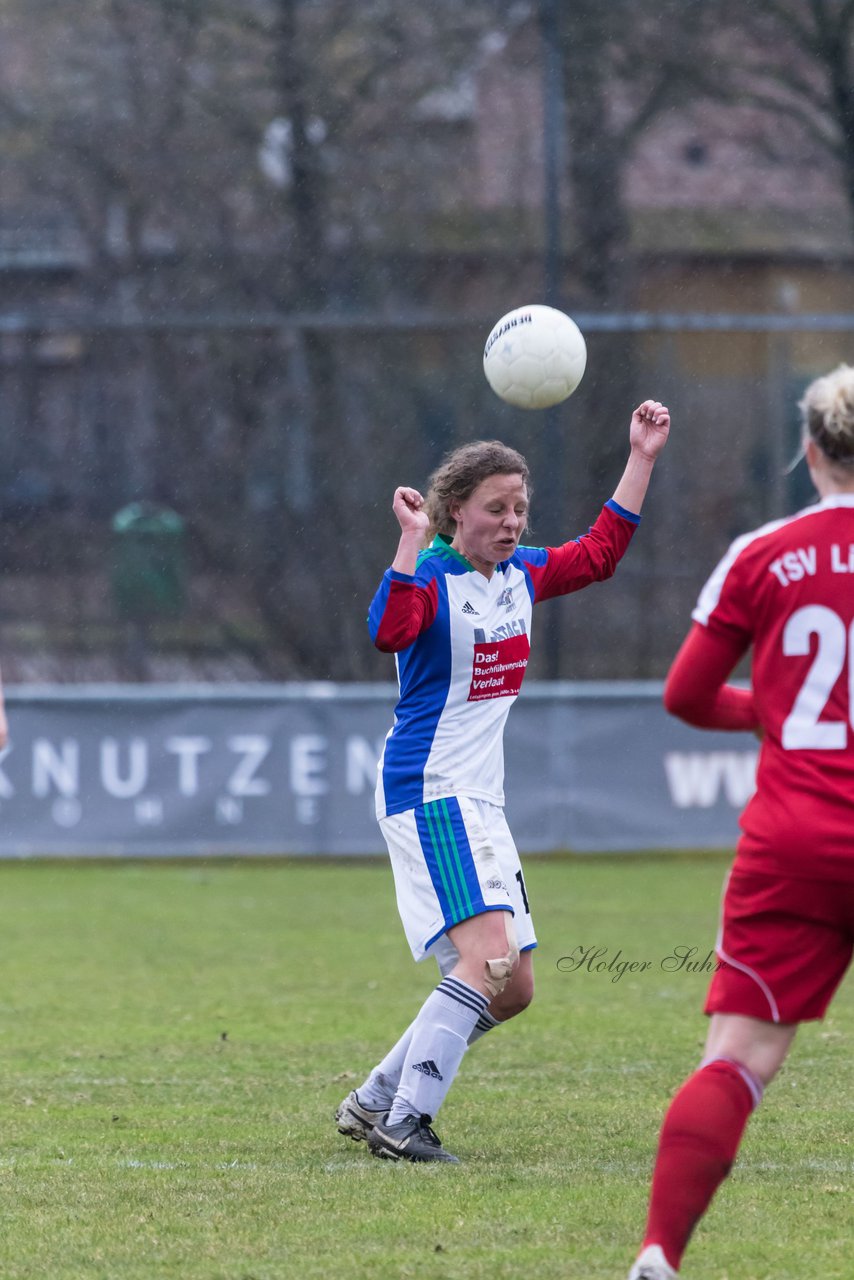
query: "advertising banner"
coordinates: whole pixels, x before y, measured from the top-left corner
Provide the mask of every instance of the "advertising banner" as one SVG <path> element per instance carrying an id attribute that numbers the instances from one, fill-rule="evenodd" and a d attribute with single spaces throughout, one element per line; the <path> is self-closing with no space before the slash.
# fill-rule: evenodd
<path id="1" fill-rule="evenodd" d="M 377 761 L 394 712 L 395 690 L 391 685 L 304 684 L 280 686 L 125 686 L 6 690 L 11 742 L 0 756 L 0 857 L 73 856 L 360 855 L 384 852 L 372 805 Z M 665 715 L 658 683 L 528 684 L 511 713 L 505 737 L 506 813 L 521 852 L 731 848 L 737 836 L 737 817 L 753 788 L 758 745 L 750 735 L 699 733 Z"/>

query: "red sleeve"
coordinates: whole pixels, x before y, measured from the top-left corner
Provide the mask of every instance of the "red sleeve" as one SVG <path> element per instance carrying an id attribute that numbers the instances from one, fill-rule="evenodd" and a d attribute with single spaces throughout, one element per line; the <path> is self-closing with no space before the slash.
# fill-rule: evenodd
<path id="1" fill-rule="evenodd" d="M 438 593 L 435 580 L 431 580 L 426 586 L 417 585 L 414 581 L 392 576 L 388 571 L 370 609 L 369 624 L 375 646 L 383 652 L 399 652 L 409 647 L 433 622 L 436 616 Z"/>
<path id="2" fill-rule="evenodd" d="M 620 514 L 611 504 L 606 504 L 594 524 L 587 533 L 558 547 L 534 549 L 524 548 L 524 557 L 534 588 L 536 602 L 577 591 L 594 582 L 604 580 L 612 576 L 620 559 L 625 552 L 635 531 L 639 517 Z"/>
<path id="3" fill-rule="evenodd" d="M 730 730 L 755 730 L 758 725 L 752 690 L 735 688 L 725 682 L 749 645 L 745 639 L 695 623 L 682 645 L 669 671 L 664 692 L 664 703 L 668 712 L 697 727 Z"/>

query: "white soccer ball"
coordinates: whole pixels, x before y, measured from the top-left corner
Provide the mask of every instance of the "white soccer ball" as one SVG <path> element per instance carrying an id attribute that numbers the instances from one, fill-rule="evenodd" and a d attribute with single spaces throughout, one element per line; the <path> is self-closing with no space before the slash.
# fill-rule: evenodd
<path id="1" fill-rule="evenodd" d="M 527 409 L 540 409 L 555 405 L 566 399 L 578 386 L 585 370 L 587 354 L 585 340 L 579 328 L 571 318 L 555 308 L 537 304 L 518 308 L 504 315 L 493 328 L 486 341 L 483 360 L 485 375 L 492 389 L 505 401 L 516 407 Z"/>

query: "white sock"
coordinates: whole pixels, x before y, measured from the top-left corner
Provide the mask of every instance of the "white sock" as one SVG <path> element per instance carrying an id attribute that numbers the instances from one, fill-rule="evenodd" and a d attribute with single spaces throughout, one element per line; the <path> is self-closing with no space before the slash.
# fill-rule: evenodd
<path id="1" fill-rule="evenodd" d="M 365 1081 L 355 1090 L 360 1104 L 370 1110 L 388 1110 L 397 1090 L 407 1050 L 410 1044 L 415 1024 L 414 1020 L 379 1064 L 374 1067 Z"/>
<path id="2" fill-rule="evenodd" d="M 355 1091 L 360 1104 L 370 1110 L 388 1110 L 397 1091 L 406 1055 L 412 1036 L 414 1021 L 378 1065 L 373 1068 L 366 1079 Z M 478 1019 L 468 1038 L 469 1046 L 491 1030 L 502 1025 L 486 1008 Z"/>
<path id="3" fill-rule="evenodd" d="M 496 1027 L 502 1025 L 501 1021 L 496 1019 L 486 1008 L 483 1013 L 479 1016 L 478 1020 L 468 1038 L 468 1045 L 470 1046 L 488 1032 Z"/>
<path id="4" fill-rule="evenodd" d="M 453 1081 L 468 1045 L 468 1039 L 489 1002 L 486 996 L 455 977 L 445 977 L 426 1000 L 412 1026 L 410 1042 L 405 1055 L 398 1087 L 388 1118 L 388 1124 L 400 1123 L 409 1115 L 435 1117 Z"/>
<path id="5" fill-rule="evenodd" d="M 435 945 L 436 957 L 442 978 L 449 976 L 459 962 L 459 953 L 450 941 L 446 935 Z M 489 1031 L 502 1024 L 487 1009 L 480 1017 L 474 1029 L 469 1036 L 468 1042 L 469 1046 Z"/>

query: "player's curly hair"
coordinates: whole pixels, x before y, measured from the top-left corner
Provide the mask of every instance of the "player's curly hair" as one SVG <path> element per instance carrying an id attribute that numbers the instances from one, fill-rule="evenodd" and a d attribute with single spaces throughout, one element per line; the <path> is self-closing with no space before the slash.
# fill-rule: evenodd
<path id="1" fill-rule="evenodd" d="M 450 513 L 451 502 L 464 502 L 484 480 L 493 475 L 521 475 L 528 489 L 529 500 L 531 493 L 528 464 L 520 453 L 498 440 L 473 442 L 460 446 L 447 455 L 430 477 L 424 506 L 429 518 L 428 542 L 438 533 L 452 539 L 456 531 L 456 522 Z"/>
<path id="2" fill-rule="evenodd" d="M 854 471 L 854 368 L 842 363 L 834 371 L 815 380 L 808 386 L 799 404 L 805 432 L 832 463 Z"/>

